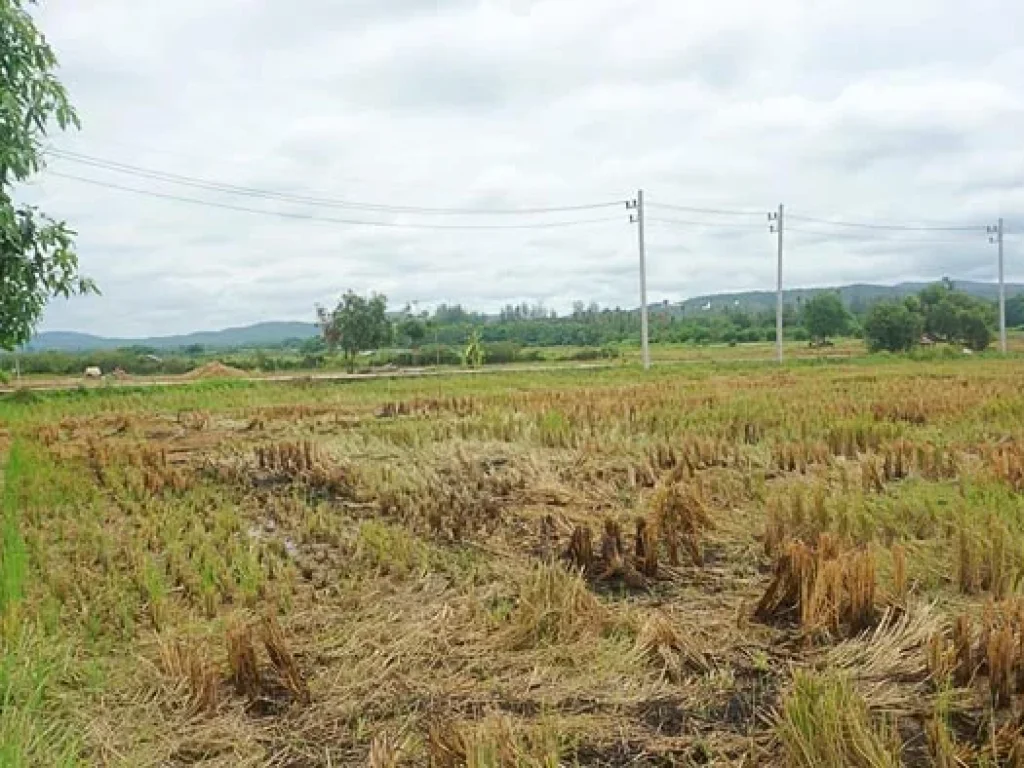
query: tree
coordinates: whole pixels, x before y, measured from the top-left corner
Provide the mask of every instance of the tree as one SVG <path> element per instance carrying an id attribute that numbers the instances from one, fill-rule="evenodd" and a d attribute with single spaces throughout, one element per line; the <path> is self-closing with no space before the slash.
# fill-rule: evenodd
<path id="1" fill-rule="evenodd" d="M 959 316 L 959 339 L 974 351 L 984 351 L 992 342 L 994 336 L 989 319 L 983 309 L 976 308 L 961 312 Z"/>
<path id="2" fill-rule="evenodd" d="M 352 368 L 356 353 L 362 350 L 373 349 L 387 342 L 390 336 L 391 326 L 387 318 L 387 301 L 385 296 L 374 293 L 368 299 L 350 290 L 343 295 L 333 312 L 317 306 L 318 321 L 327 347 L 333 352 L 340 348 L 344 352 L 349 368 Z"/>
<path id="3" fill-rule="evenodd" d="M 882 301 L 873 306 L 863 324 L 864 340 L 872 352 L 884 350 L 894 352 L 907 351 L 918 343 L 923 329 L 923 321 L 921 315 L 911 310 L 906 302 L 892 301 Z"/>
<path id="4" fill-rule="evenodd" d="M 326 349 L 326 344 L 323 336 L 312 336 L 303 340 L 299 346 L 299 352 L 305 355 L 314 355 L 322 352 Z"/>
<path id="5" fill-rule="evenodd" d="M 425 338 L 426 334 L 426 328 L 423 322 L 416 318 L 409 316 L 404 319 L 399 325 L 398 329 L 401 336 L 408 340 L 413 349 L 418 349 Z"/>
<path id="6" fill-rule="evenodd" d="M 928 286 L 918 294 L 918 305 L 923 316 L 924 331 L 933 338 L 953 344 L 964 344 L 977 351 L 985 349 L 993 339 L 992 329 L 996 323 L 995 304 L 956 290 L 947 277 L 943 282 Z"/>
<path id="7" fill-rule="evenodd" d="M 824 292 L 816 295 L 806 301 L 801 307 L 801 322 L 813 341 L 823 342 L 830 337 L 840 335 L 847 332 L 850 320 L 850 316 L 837 293 L 831 292 Z"/>
<path id="8" fill-rule="evenodd" d="M 49 299 L 98 292 L 94 282 L 79 274 L 79 264 L 73 241 L 74 233 L 65 223 L 56 221 L 32 206 L 15 206 L 12 188 L 43 168 L 42 147 L 49 128 L 54 123 L 61 130 L 79 126 L 79 121 L 63 87 L 54 75 L 57 65 L 56 57 L 25 8 L 32 0 L 0 0 L 0 348 L 10 350 L 29 342 Z"/>
<path id="9" fill-rule="evenodd" d="M 1006 322 L 1008 327 L 1018 327 L 1024 325 L 1024 294 L 1020 294 L 1006 299 Z"/>

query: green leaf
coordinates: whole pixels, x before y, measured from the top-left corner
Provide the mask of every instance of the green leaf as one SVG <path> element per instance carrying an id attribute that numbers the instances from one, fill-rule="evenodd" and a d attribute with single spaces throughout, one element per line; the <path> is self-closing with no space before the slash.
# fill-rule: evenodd
<path id="1" fill-rule="evenodd" d="M 56 56 L 27 11 L 23 0 L 0 0 L 0 192 L 0 348 L 13 349 L 29 341 L 50 299 L 98 292 L 94 281 L 79 274 L 78 258 L 74 250 L 74 233 L 62 222 L 57 222 L 31 207 L 17 208 L 13 200 L 13 186 L 43 167 L 42 145 L 49 126 L 54 123 L 62 130 L 80 125 L 64 88 L 55 75 Z"/>

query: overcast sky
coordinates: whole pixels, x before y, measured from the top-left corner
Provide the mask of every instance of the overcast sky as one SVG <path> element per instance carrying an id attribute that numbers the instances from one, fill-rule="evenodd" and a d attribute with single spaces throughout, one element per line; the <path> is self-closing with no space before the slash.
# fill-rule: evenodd
<path id="1" fill-rule="evenodd" d="M 59 55 L 62 76 L 82 117 L 82 132 L 51 137 L 55 148 L 155 171 L 248 188 L 330 200 L 414 207 L 493 210 L 619 203 L 610 207 L 529 215 L 432 215 L 301 204 L 190 187 L 58 159 L 20 195 L 76 227 L 83 270 L 99 282 L 104 296 L 52 304 L 42 327 L 124 336 L 160 335 L 268 320 L 311 319 L 315 302 L 328 303 L 347 288 L 386 292 L 392 304 L 454 302 L 485 310 L 526 299 L 564 310 L 576 299 L 631 307 L 638 303 L 636 232 L 622 203 L 643 186 L 648 199 L 649 295 L 652 301 L 719 291 L 772 288 L 775 278 L 775 241 L 767 231 L 765 211 L 786 203 L 786 283 L 791 287 L 943 276 L 994 280 L 997 254 L 982 232 L 889 230 L 828 226 L 796 218 L 982 227 L 1001 215 L 1024 232 L 1024 4 L 1010 0 L 980 0 L 969 7 L 951 0 L 717 0 L 300 0 L 43 0 L 36 17 Z M 213 203 L 324 218 L 401 224 L 379 227 L 249 213 L 142 195 L 59 177 L 55 173 Z M 584 225 L 529 229 L 422 229 L 404 225 L 504 225 L 582 221 Z M 1007 238 L 1007 276 L 1024 279 L 1024 235 Z M 730 216 L 662 208 L 655 204 L 752 212 Z"/>

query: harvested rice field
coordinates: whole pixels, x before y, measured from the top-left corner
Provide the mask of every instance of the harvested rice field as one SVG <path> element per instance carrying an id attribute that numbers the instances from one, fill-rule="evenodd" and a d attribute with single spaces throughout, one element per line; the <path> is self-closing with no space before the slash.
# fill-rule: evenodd
<path id="1" fill-rule="evenodd" d="M 0 401 L 4 463 L 0 622 L 3 649 L 0 763 L 5 766 L 472 766 L 1021 766 L 1024 756 L 1024 360 L 980 357 L 936 363 L 880 359 L 773 367 L 751 364 L 666 366 L 645 374 L 634 368 L 350 382 L 199 381 L 189 386 L 12 395 Z"/>

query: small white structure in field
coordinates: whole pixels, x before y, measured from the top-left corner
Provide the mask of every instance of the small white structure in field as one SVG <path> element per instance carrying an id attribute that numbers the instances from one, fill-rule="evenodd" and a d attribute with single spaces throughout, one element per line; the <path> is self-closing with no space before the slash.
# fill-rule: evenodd
<path id="1" fill-rule="evenodd" d="M 102 378 L 102 372 L 100 368 L 96 366 L 90 366 L 85 369 L 84 374 L 85 379 L 98 379 Z"/>

